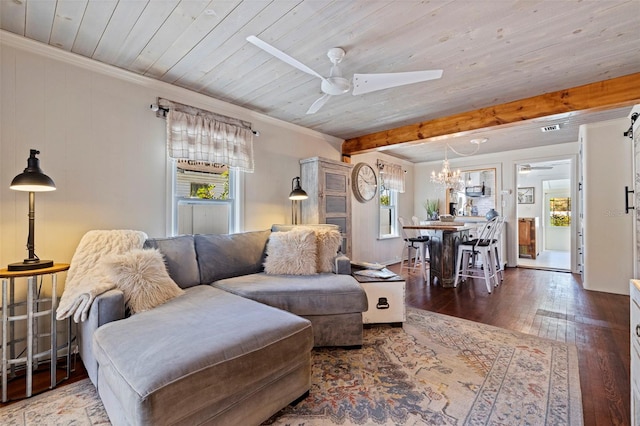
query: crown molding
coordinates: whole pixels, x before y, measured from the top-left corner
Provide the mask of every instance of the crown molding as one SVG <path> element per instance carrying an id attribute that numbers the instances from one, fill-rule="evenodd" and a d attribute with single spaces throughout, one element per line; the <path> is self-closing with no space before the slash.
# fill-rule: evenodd
<path id="1" fill-rule="evenodd" d="M 271 117 L 261 113 L 242 107 L 162 81 L 141 75 L 70 52 L 51 46 L 47 44 L 14 34 L 4 30 L 0 30 L 0 47 L 7 46 L 45 57 L 49 59 L 60 61 L 77 67 L 161 92 L 160 97 L 175 96 L 177 102 L 181 99 L 188 99 L 192 102 L 197 102 L 199 107 L 212 109 L 217 113 L 236 116 L 244 120 L 270 124 L 308 135 L 315 138 L 320 139 L 334 146 L 339 150 L 344 139 L 339 138 Z M 260 130 L 259 123 L 254 130 Z"/>

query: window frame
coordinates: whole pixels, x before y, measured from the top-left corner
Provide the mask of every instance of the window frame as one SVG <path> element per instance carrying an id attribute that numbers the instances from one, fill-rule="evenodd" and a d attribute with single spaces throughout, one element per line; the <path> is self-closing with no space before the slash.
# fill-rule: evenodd
<path id="1" fill-rule="evenodd" d="M 570 228 L 572 224 L 572 200 L 570 196 L 555 196 L 550 194 L 548 198 L 548 205 L 544 206 L 547 211 L 547 225 L 553 228 Z M 551 209 L 555 199 L 559 199 L 566 200 L 568 210 L 561 211 L 567 214 L 563 215 L 568 218 L 568 223 L 565 225 L 560 225 L 554 224 L 553 217 L 553 213 L 557 211 Z"/>
<path id="2" fill-rule="evenodd" d="M 378 196 L 378 233 L 377 240 L 383 240 L 390 239 L 399 237 L 398 214 L 398 190 L 387 190 L 381 185 L 379 185 Z M 382 234 L 382 223 L 383 215 L 382 213 L 383 209 L 389 211 L 390 229 L 391 232 L 387 234 Z M 389 206 L 382 205 L 382 200 L 385 195 L 389 195 Z"/>
<path id="3" fill-rule="evenodd" d="M 243 224 L 241 222 L 244 200 L 244 192 L 240 190 L 244 184 L 243 174 L 234 168 L 229 168 L 229 192 L 228 199 L 224 200 L 210 199 L 200 199 L 178 196 L 177 187 L 178 161 L 169 157 L 167 164 L 169 185 L 168 183 L 169 193 L 167 199 L 169 200 L 168 207 L 167 235 L 172 236 L 179 235 L 178 229 L 179 223 L 179 206 L 184 205 L 229 204 L 229 219 L 228 226 L 230 234 L 241 232 Z"/>

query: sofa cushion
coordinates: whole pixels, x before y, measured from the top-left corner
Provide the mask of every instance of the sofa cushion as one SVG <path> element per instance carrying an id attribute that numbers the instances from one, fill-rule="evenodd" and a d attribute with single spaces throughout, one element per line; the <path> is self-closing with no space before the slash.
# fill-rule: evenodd
<path id="1" fill-rule="evenodd" d="M 201 284 L 200 273 L 197 260 L 193 235 L 183 235 L 174 237 L 149 239 L 145 242 L 144 247 L 157 249 L 163 254 L 169 275 L 181 288 L 186 288 Z"/>
<path id="2" fill-rule="evenodd" d="M 317 259 L 317 272 L 338 272 L 335 264 L 336 258 L 341 248 L 342 242 L 342 236 L 340 233 L 340 228 L 334 224 L 309 224 L 295 225 L 289 224 L 285 225 L 281 224 L 275 224 L 271 228 L 272 232 L 285 232 L 298 229 L 310 229 L 315 232 L 317 245 L 317 251 L 316 255 Z"/>
<path id="3" fill-rule="evenodd" d="M 339 249 L 340 249 L 342 242 L 342 237 L 339 231 L 331 229 L 316 229 L 315 231 L 317 243 L 317 271 L 321 273 L 326 272 L 335 272 L 335 267 L 334 262 Z"/>
<path id="4" fill-rule="evenodd" d="M 309 362 L 313 339 L 311 324 L 306 320 L 286 312 L 207 286 L 197 286 L 187 290 L 186 294 L 152 310 L 102 326 L 94 333 L 94 349 L 100 370 L 99 390 L 104 383 L 112 391 L 131 424 L 178 424 L 188 419 L 191 424 L 206 423 L 206 418 L 192 419 L 193 414 L 205 411 L 209 417 L 213 417 L 236 401 Z M 123 335 L 127 343 L 123 347 Z"/>
<path id="5" fill-rule="evenodd" d="M 315 233 L 312 229 L 306 228 L 297 228 L 290 231 L 284 232 L 272 232 L 267 243 L 266 250 L 266 258 L 264 264 L 265 273 L 273 274 L 311 275 L 317 273 L 317 241 Z"/>
<path id="6" fill-rule="evenodd" d="M 135 249 L 122 254 L 112 254 L 103 259 L 103 269 L 110 280 L 114 282 L 119 289 L 123 291 L 125 303 L 133 314 L 151 309 L 185 293 L 168 275 L 162 254 L 156 249 Z"/>
<path id="7" fill-rule="evenodd" d="M 262 271 L 266 245 L 271 230 L 232 234 L 216 235 L 194 235 L 195 245 L 200 271 L 200 283 L 208 284 L 214 281 L 239 275 L 251 274 Z"/>
<path id="8" fill-rule="evenodd" d="M 241 296 L 300 315 L 327 315 L 365 312 L 368 307 L 366 293 L 354 278 L 350 275 L 326 274 L 316 274 L 311 276 L 281 275 L 276 276 L 263 273 L 259 273 L 220 280 L 212 283 L 213 286 L 237 295 Z"/>

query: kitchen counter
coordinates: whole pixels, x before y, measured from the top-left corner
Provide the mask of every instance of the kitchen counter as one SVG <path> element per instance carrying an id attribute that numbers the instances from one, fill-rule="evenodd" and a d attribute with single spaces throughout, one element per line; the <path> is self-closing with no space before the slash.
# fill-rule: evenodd
<path id="1" fill-rule="evenodd" d="M 454 219 L 455 222 L 476 223 L 482 223 L 487 222 L 487 219 L 483 216 L 456 216 L 455 221 Z"/>
<path id="2" fill-rule="evenodd" d="M 426 232 L 429 237 L 428 247 L 430 262 L 429 275 L 431 284 L 438 284 L 444 287 L 453 287 L 455 280 L 455 272 L 457 253 L 457 248 L 460 242 L 466 241 L 469 237 L 469 230 L 475 228 L 462 223 L 456 222 L 428 221 L 421 225 L 412 225 L 404 226 L 405 229 L 422 230 Z M 426 279 L 426 262 L 423 262 L 423 275 Z M 424 245 L 423 259 L 426 258 L 426 245 Z"/>
<path id="3" fill-rule="evenodd" d="M 422 230 L 433 230 L 456 231 L 468 229 L 470 228 L 463 223 L 456 222 L 434 221 L 424 221 L 419 225 L 408 225 L 404 226 L 405 229 Z"/>

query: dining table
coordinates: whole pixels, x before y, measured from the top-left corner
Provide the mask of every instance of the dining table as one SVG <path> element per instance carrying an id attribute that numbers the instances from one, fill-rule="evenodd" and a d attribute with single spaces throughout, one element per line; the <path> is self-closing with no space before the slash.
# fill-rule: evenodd
<path id="1" fill-rule="evenodd" d="M 406 230 L 418 230 L 421 234 L 429 236 L 429 241 L 422 245 L 423 251 L 423 259 L 427 259 L 427 247 L 429 256 L 429 273 L 428 278 L 431 283 L 440 285 L 443 287 L 454 287 L 456 272 L 457 249 L 459 244 L 469 239 L 469 231 L 474 228 L 464 223 L 442 221 L 430 221 L 415 225 L 407 225 L 403 227 Z M 423 278 L 427 281 L 426 261 L 422 261 L 422 270 Z"/>

